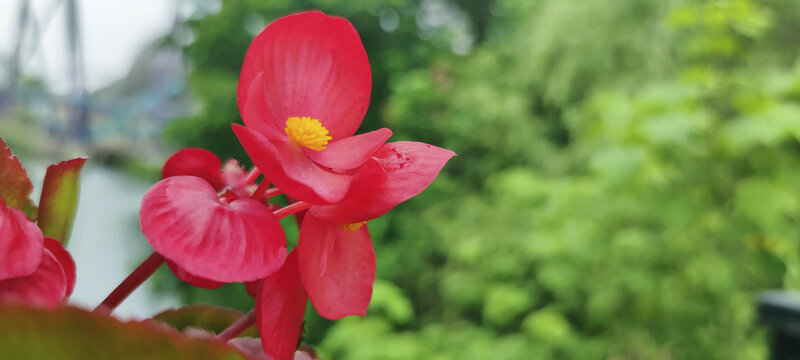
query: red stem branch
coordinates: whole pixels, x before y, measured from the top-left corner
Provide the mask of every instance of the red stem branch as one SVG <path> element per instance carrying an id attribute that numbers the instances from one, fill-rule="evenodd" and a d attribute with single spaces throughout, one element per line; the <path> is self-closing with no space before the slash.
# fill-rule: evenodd
<path id="1" fill-rule="evenodd" d="M 310 208 L 311 204 L 302 201 L 298 201 L 275 211 L 272 213 L 279 219 L 281 219 L 288 216 Z"/>
<path id="2" fill-rule="evenodd" d="M 276 187 L 269 189 L 265 192 L 264 196 L 267 198 L 270 198 L 279 195 L 283 193 L 282 190 Z"/>
<path id="3" fill-rule="evenodd" d="M 256 323 L 256 318 L 254 310 L 249 311 L 249 312 L 232 324 L 222 332 L 215 337 L 222 342 L 227 342 L 237 336 Z"/>
<path id="4" fill-rule="evenodd" d="M 267 181 L 262 180 L 258 187 L 255 191 L 252 196 L 252 199 L 260 200 L 265 194 L 268 190 L 270 183 Z"/>
<path id="5" fill-rule="evenodd" d="M 121 282 L 95 310 L 95 312 L 106 311 L 110 313 L 137 288 L 155 272 L 165 261 L 164 257 L 154 251 L 150 256 L 139 265 L 126 279 Z"/>
<path id="6" fill-rule="evenodd" d="M 254 166 L 246 176 L 245 179 L 245 184 L 250 184 L 254 183 L 257 177 L 261 174 L 260 170 L 256 167 Z"/>

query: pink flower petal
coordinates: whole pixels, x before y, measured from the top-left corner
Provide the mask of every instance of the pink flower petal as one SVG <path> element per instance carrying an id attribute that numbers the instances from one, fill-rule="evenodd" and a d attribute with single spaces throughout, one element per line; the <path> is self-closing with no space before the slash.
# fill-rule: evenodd
<path id="1" fill-rule="evenodd" d="M 19 303 L 50 308 L 54 308 L 61 304 L 66 297 L 67 289 L 67 279 L 61 265 L 54 255 L 49 250 L 44 249 L 42 253 L 42 260 L 37 270 L 28 276 L 0 281 L 0 302 L 8 302 Z"/>
<path id="2" fill-rule="evenodd" d="M 68 298 L 72 293 L 74 289 L 76 278 L 76 266 L 72 257 L 59 241 L 49 237 L 44 237 L 44 245 L 46 249 L 52 253 L 62 268 L 64 272 L 66 283 L 66 292 L 63 298 Z"/>
<path id="3" fill-rule="evenodd" d="M 256 280 L 270 274 L 280 268 L 286 256 L 286 239 L 280 224 L 272 213 L 260 202 L 250 199 L 240 199 L 227 203 L 217 198 L 217 194 L 208 182 L 197 177 L 187 176 L 178 176 L 165 179 L 154 185 L 144 196 L 140 212 L 140 225 L 145 236 L 156 251 L 193 275 L 220 282 L 236 282 Z"/>
<path id="4" fill-rule="evenodd" d="M 271 142 L 259 133 L 244 126 L 233 124 L 232 128 L 245 150 L 256 165 L 271 183 L 278 187 L 286 194 L 291 197 L 314 204 L 328 204 L 341 200 L 347 190 L 351 177 L 331 172 L 321 168 L 305 156 L 300 147 L 290 142 L 280 143 Z"/>
<path id="5" fill-rule="evenodd" d="M 350 315 L 365 315 L 372 295 L 372 289 L 375 279 L 375 257 L 368 230 L 366 225 L 354 231 L 343 230 L 341 225 L 324 221 L 307 214 L 300 230 L 298 250 L 298 258 L 301 279 L 317 312 L 325 318 L 336 319 Z"/>
<path id="6" fill-rule="evenodd" d="M 346 19 L 328 16 L 316 10 L 287 16 L 273 22 L 254 39 L 247 52 L 240 76 L 237 98 L 242 117 L 250 125 L 254 120 L 269 123 L 274 127 L 282 128 L 289 117 L 310 117 L 318 119 L 329 131 L 334 141 L 352 135 L 360 125 L 369 105 L 371 82 L 371 72 L 366 52 L 356 31 Z M 261 119 L 247 119 L 252 115 L 243 110 L 250 96 L 263 96 L 267 107 Z M 250 92 L 254 81 L 263 81 L 263 91 Z M 262 79 L 256 80 L 260 73 Z"/>
<path id="7" fill-rule="evenodd" d="M 4 201 L 0 197 L 0 280 L 15 278 L 30 275 L 36 270 L 42 259 L 43 243 L 44 239 L 41 230 L 27 218 L 23 212 L 13 207 L 7 207 Z"/>
<path id="8" fill-rule="evenodd" d="M 343 223 L 354 223 L 379 217 L 398 204 L 418 194 L 432 182 L 449 159 L 456 155 L 452 151 L 417 142 L 402 141 L 385 144 L 374 155 L 354 176 L 349 191 L 341 202 L 331 205 L 313 207 L 308 211 L 318 218 Z"/>
<path id="9" fill-rule="evenodd" d="M 262 342 L 264 352 L 276 360 L 289 360 L 293 358 L 301 331 L 307 302 L 307 296 L 298 275 L 297 251 L 293 251 L 288 257 L 282 268 L 277 272 L 265 278 L 262 282 L 255 304 L 255 308 L 258 328 Z"/>
<path id="10" fill-rule="evenodd" d="M 211 280 L 196 276 L 182 269 L 178 265 L 171 261 L 167 260 L 166 262 L 168 266 L 175 276 L 180 280 L 188 283 L 192 285 L 200 288 L 209 289 L 215 289 L 221 287 L 225 283 Z"/>
<path id="11" fill-rule="evenodd" d="M 268 105 L 266 101 L 263 77 L 263 72 L 259 72 L 251 82 L 248 91 L 245 93 L 250 95 L 244 103 L 240 102 L 240 109 L 245 126 L 258 132 L 271 141 L 284 142 L 289 138 L 284 129 L 286 125 L 286 118 L 281 121 L 268 121 L 272 116 Z M 241 107 L 242 103 L 245 107 Z"/>
<path id="12" fill-rule="evenodd" d="M 309 149 L 303 149 L 306 155 L 317 163 L 325 167 L 337 170 L 347 170 L 354 169 L 363 165 L 392 135 L 392 131 L 386 128 L 382 128 L 374 131 L 342 139 L 328 145 L 326 149 L 321 151 L 316 151 Z"/>
<path id="13" fill-rule="evenodd" d="M 162 169 L 162 178 L 186 175 L 199 177 L 204 179 L 210 183 L 215 189 L 221 190 L 224 185 L 220 176 L 221 161 L 216 155 L 209 151 L 201 148 L 185 148 L 172 155 L 165 163 Z"/>

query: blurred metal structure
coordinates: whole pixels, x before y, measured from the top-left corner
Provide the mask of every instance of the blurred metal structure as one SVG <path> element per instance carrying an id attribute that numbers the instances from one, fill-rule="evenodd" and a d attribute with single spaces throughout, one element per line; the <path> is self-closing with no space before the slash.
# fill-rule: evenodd
<path id="1" fill-rule="evenodd" d="M 66 0 L 66 9 L 68 48 L 68 62 L 69 80 L 71 87 L 68 97 L 71 105 L 69 115 L 68 124 L 68 128 L 73 138 L 81 142 L 85 142 L 89 140 L 89 112 L 88 99 L 86 95 L 85 86 L 84 65 L 79 16 L 76 0 Z"/>
<path id="2" fill-rule="evenodd" d="M 68 50 L 66 60 L 69 74 L 68 78 L 70 91 L 65 100 L 68 109 L 67 122 L 68 133 L 55 135 L 66 136 L 84 143 L 89 140 L 89 123 L 90 115 L 87 94 L 85 88 L 84 61 L 81 37 L 80 19 L 76 0 L 55 0 L 51 7 L 53 12 L 46 18 L 45 29 L 40 29 L 35 13 L 31 9 L 31 0 L 21 0 L 17 20 L 17 39 L 14 49 L 5 62 L 5 66 L 8 70 L 5 89 L 0 90 L 0 113 L 7 113 L 20 99 L 20 87 L 22 68 L 25 60 L 23 52 L 26 46 L 34 50 L 40 46 L 42 35 L 59 6 L 63 3 L 65 7 L 64 15 L 66 19 L 65 34 L 67 38 Z"/>
<path id="3" fill-rule="evenodd" d="M 98 89 L 89 89 L 84 48 L 83 25 L 87 19 L 82 19 L 78 0 L 48 0 L 45 7 L 35 0 L 17 0 L 16 20 L 13 26 L 16 38 L 10 53 L 0 60 L 0 69 L 7 69 L 0 81 L 0 116 L 16 109 L 22 109 L 23 122 L 33 121 L 29 124 L 44 130 L 58 142 L 74 142 L 104 151 L 123 153 L 142 148 L 153 149 L 160 147 L 162 127 L 171 119 L 184 116 L 190 111 L 191 103 L 186 92 L 186 79 L 189 67 L 183 56 L 182 47 L 189 43 L 192 32 L 184 25 L 191 13 L 180 10 L 193 3 L 185 0 L 172 0 L 174 15 L 170 31 L 155 39 L 136 56 L 126 75 Z M 55 73 L 45 65 L 44 71 L 35 77 L 25 76 L 33 57 L 44 58 L 44 35 L 51 23 L 57 23 L 59 28 L 49 29 L 51 35 L 54 31 L 63 42 L 66 53 L 58 58 L 65 66 Z M 60 85 L 66 83 L 66 93 L 55 93 L 48 87 L 54 79 L 58 79 Z M 7 121 L 20 120 L 20 114 L 14 114 Z M 53 22 L 54 18 L 64 21 Z"/>
<path id="4" fill-rule="evenodd" d="M 770 359 L 777 360 L 800 359 L 800 293 L 796 292 L 778 291 L 767 291 L 758 295 L 758 319 L 759 323 L 766 327 L 769 331 L 771 352 Z"/>

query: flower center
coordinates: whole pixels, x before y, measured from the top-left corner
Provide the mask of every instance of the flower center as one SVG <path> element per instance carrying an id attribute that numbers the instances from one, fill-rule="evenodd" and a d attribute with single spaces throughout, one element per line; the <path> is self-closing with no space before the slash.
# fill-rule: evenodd
<path id="1" fill-rule="evenodd" d="M 308 117 L 289 117 L 286 122 L 285 131 L 292 141 L 304 147 L 317 151 L 324 150 L 329 141 L 333 138 L 328 136 L 329 130 L 322 126 L 319 120 Z"/>
<path id="2" fill-rule="evenodd" d="M 366 224 L 366 221 L 365 221 L 360 222 L 347 224 L 343 224 L 341 225 L 341 229 L 345 231 L 355 231 L 359 229 L 364 225 Z"/>

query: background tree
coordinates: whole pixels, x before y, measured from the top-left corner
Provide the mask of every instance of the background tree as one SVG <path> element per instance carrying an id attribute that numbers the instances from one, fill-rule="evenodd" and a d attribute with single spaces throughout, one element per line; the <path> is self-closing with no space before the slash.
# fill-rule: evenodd
<path id="1" fill-rule="evenodd" d="M 275 17 L 311 7 L 348 18 L 360 32 L 372 65 L 373 89 L 371 106 L 361 132 L 388 125 L 399 139 L 412 138 L 448 148 L 459 153 L 440 178 L 421 196 L 371 224 L 378 260 L 378 280 L 369 317 L 345 319 L 333 325 L 313 315 L 308 318 L 308 339 L 334 359 L 597 358 L 753 359 L 766 357 L 764 336 L 754 322 L 753 294 L 760 289 L 800 286 L 797 223 L 800 207 L 800 63 L 796 63 L 800 49 L 800 4 L 784 0 L 583 1 L 579 4 L 555 0 L 447 1 L 443 0 L 343 2 L 320 0 L 271 2 L 252 1 L 226 2 L 219 13 L 190 22 L 197 40 L 185 49 L 195 66 L 189 82 L 201 108 L 195 117 L 172 122 L 165 136 L 174 145 L 207 147 L 221 155 L 247 159 L 228 127 L 239 120 L 235 99 L 238 71 L 251 36 Z M 197 291 L 162 279 L 163 289 L 179 286 L 187 300 L 228 301 L 247 309 L 247 295 L 232 296 L 230 286 L 218 292 Z"/>

